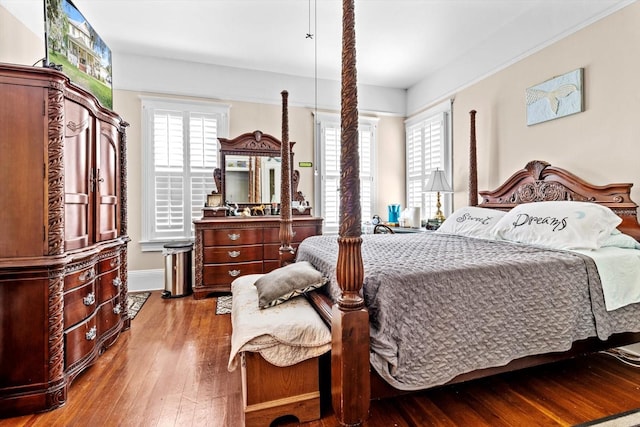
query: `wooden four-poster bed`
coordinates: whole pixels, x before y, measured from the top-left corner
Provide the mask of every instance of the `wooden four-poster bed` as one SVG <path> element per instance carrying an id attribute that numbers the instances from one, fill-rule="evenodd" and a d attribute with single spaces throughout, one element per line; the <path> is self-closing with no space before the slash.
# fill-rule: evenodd
<path id="1" fill-rule="evenodd" d="M 561 312 L 556 295 L 548 300 L 521 302 L 513 310 L 544 308 L 536 322 L 560 325 L 561 329 L 576 328 L 572 337 L 564 337 L 558 346 L 542 347 L 537 351 L 531 348 L 502 352 L 513 340 L 527 342 L 529 337 L 500 336 L 506 343 L 498 340 L 498 333 L 475 321 L 486 313 L 454 312 L 454 322 L 464 325 L 461 318 L 468 317 L 476 329 L 471 336 L 437 330 L 433 333 L 454 348 L 459 342 L 482 336 L 475 353 L 487 354 L 487 360 L 466 370 L 450 370 L 451 365 L 464 364 L 466 358 L 456 359 L 456 352 L 437 362 L 434 372 L 446 372 L 444 376 L 432 384 L 419 381 L 405 386 L 400 378 L 393 387 L 386 382 L 401 370 L 400 362 L 396 365 L 389 360 L 438 358 L 442 351 L 431 338 L 421 341 L 421 347 L 406 356 L 400 353 L 377 356 L 375 350 L 386 337 L 377 332 L 383 329 L 399 334 L 396 326 L 405 324 L 414 333 L 421 322 L 429 330 L 429 322 L 441 321 L 453 309 L 446 305 L 432 306 L 431 300 L 447 299 L 448 293 L 458 295 L 458 304 L 467 305 L 466 290 L 437 287 L 451 279 L 437 280 L 439 272 L 424 280 L 431 295 L 404 283 L 404 276 L 392 276 L 391 284 L 373 281 L 371 276 L 385 276 L 391 269 L 377 267 L 364 257 L 361 224 L 358 141 L 358 120 L 355 55 L 354 0 L 343 0 L 343 28 L 341 138 L 340 222 L 339 238 L 333 237 L 334 246 L 318 253 L 309 248 L 328 236 L 310 237 L 301 244 L 297 256 L 302 257 L 331 278 L 332 288 L 324 292 L 316 291 L 308 295 L 309 300 L 331 328 L 331 388 L 333 408 L 337 418 L 343 425 L 359 425 L 367 418 L 370 399 L 388 396 L 417 389 L 464 381 L 640 341 L 640 311 L 640 304 L 633 304 L 610 313 L 605 310 L 602 292 L 593 283 L 594 265 L 583 256 L 571 255 L 556 262 L 578 265 L 561 276 L 531 280 L 535 273 L 524 274 L 530 281 L 521 293 L 527 294 L 537 281 L 551 288 L 562 288 L 578 271 L 587 275 L 588 288 L 577 291 L 584 301 L 569 311 L 569 320 L 554 315 Z M 477 192 L 477 172 L 475 148 L 475 111 L 471 111 L 469 206 L 508 211 L 519 205 L 555 200 L 583 201 L 607 207 L 622 219 L 617 230 L 640 240 L 640 226 L 637 220 L 637 206 L 630 198 L 631 184 L 592 185 L 569 172 L 541 161 L 533 161 L 510 177 L 494 191 Z M 282 181 L 281 258 L 285 264 L 293 260 L 289 179 Z M 418 239 L 429 240 L 421 236 L 380 235 L 372 251 L 365 244 L 364 253 L 381 252 L 384 245 L 394 245 L 397 254 L 401 239 L 410 239 L 416 247 Z M 283 91 L 282 177 L 288 177 L 290 165 L 284 159 L 289 159 L 287 97 Z M 479 240 L 441 234 L 437 238 L 452 246 L 453 239 L 475 250 L 484 250 Z M 538 252 L 551 252 L 553 257 L 564 257 L 568 251 L 542 251 L 538 249 L 520 255 L 519 269 L 529 263 L 527 256 L 537 257 Z M 409 295 L 403 306 L 394 308 L 402 315 L 386 313 L 381 306 L 398 304 L 395 293 Z M 483 267 L 474 266 L 470 275 L 490 283 L 493 277 L 483 277 Z M 509 264 L 509 248 L 531 246 L 492 242 L 493 246 L 510 245 L 501 256 Z M 513 320 L 524 323 L 515 332 L 526 335 L 531 327 L 525 318 Z M 546 291 L 543 287 L 531 294 L 543 298 Z M 584 283 L 572 283 L 570 287 L 585 288 Z M 431 264 L 447 261 L 436 257 Z M 470 251 L 466 256 L 467 261 L 475 256 Z M 374 240 L 364 235 L 367 245 Z M 419 297 L 425 295 L 429 301 L 420 301 Z M 499 323 L 495 328 L 510 329 Z M 553 335 L 544 328 L 540 333 Z M 419 320 L 410 317 L 419 312 Z M 478 193 L 483 200 L 478 204 Z"/>

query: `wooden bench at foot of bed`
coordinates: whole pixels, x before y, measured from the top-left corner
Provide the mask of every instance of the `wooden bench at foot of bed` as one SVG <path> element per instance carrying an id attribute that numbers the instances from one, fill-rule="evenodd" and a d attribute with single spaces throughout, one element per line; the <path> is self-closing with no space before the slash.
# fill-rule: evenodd
<path id="1" fill-rule="evenodd" d="M 319 358 L 330 350 L 331 336 L 329 329 L 306 299 L 300 296 L 270 308 L 258 309 L 258 295 L 254 283 L 262 274 L 238 277 L 231 285 L 233 298 L 232 307 L 232 343 L 228 369 L 232 372 L 240 363 L 241 367 L 245 426 L 269 426 L 275 419 L 290 415 L 295 417 L 302 423 L 321 418 L 320 399 Z"/>
<path id="2" fill-rule="evenodd" d="M 278 418 L 288 415 L 295 416 L 301 423 L 321 419 L 319 376 L 319 357 L 308 359 L 292 366 L 280 367 L 275 366 L 264 360 L 258 353 L 250 352 L 242 352 L 242 379 L 245 426 L 269 426 L 271 422 Z"/>

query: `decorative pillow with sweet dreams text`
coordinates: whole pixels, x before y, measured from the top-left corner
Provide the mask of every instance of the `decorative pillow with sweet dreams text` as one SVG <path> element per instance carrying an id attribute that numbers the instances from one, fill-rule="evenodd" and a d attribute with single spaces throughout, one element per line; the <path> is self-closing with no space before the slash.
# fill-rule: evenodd
<path id="1" fill-rule="evenodd" d="M 436 232 L 441 233 L 453 234 L 486 239 L 494 239 L 493 228 L 506 213 L 506 212 L 493 209 L 469 206 L 456 209 L 442 224 Z"/>
<path id="2" fill-rule="evenodd" d="M 567 201 L 548 201 L 522 204 L 515 207 L 500 219 L 493 230 L 497 238 L 512 241 L 533 244 L 558 249 L 598 249 L 623 220 L 607 207 L 595 203 Z"/>
<path id="3" fill-rule="evenodd" d="M 258 294 L 258 304 L 260 308 L 268 308 L 284 302 L 287 300 L 318 288 L 324 285 L 328 280 L 307 261 L 297 262 L 281 267 L 261 276 L 254 284 L 256 286 Z"/>

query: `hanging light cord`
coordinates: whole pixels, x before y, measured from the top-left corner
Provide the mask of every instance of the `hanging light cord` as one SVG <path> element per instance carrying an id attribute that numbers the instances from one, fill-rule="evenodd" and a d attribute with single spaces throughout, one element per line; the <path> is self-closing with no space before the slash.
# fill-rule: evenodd
<path id="1" fill-rule="evenodd" d="M 305 38 L 309 39 L 313 39 L 314 38 L 314 34 L 311 31 L 311 0 L 308 0 L 308 6 L 309 4 L 308 11 L 308 31 L 306 34 Z"/>

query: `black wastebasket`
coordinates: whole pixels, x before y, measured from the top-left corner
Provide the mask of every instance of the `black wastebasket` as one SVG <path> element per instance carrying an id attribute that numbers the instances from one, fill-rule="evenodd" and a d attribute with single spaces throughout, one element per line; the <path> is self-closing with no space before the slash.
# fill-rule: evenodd
<path id="1" fill-rule="evenodd" d="M 165 258 L 164 284 L 165 286 L 162 295 L 163 298 L 181 297 L 192 293 L 192 265 L 191 256 L 193 245 L 191 242 L 172 242 L 164 245 L 163 254 Z"/>

